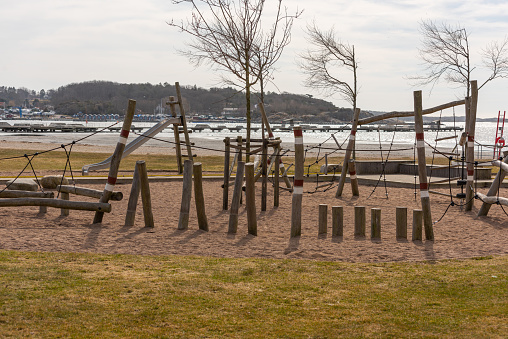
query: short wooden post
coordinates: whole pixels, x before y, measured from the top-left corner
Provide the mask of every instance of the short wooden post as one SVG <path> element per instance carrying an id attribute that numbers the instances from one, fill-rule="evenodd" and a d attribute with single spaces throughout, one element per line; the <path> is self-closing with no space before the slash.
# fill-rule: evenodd
<path id="1" fill-rule="evenodd" d="M 280 168 L 280 148 L 277 148 L 276 152 L 276 156 L 274 158 L 275 163 L 274 164 L 274 194 L 274 207 L 279 207 L 279 182 L 280 182 L 279 178 L 280 172 L 279 174 Z"/>
<path id="2" fill-rule="evenodd" d="M 192 190 L 192 178 L 193 166 L 191 160 L 185 160 L 184 163 L 183 181 L 181 206 L 180 211 L 178 227 L 179 230 L 184 230 L 188 228 L 188 225 L 190 209 Z"/>
<path id="3" fill-rule="evenodd" d="M 267 187 L 268 181 L 267 170 L 268 144 L 268 140 L 267 140 L 263 138 L 262 154 L 261 158 L 262 164 L 261 163 L 262 179 L 262 186 L 261 207 L 261 211 L 266 211 L 267 209 Z"/>
<path id="4" fill-rule="evenodd" d="M 133 226 L 134 224 L 138 200 L 141 188 L 140 183 L 138 167 L 136 162 L 133 176 L 133 180 L 130 193 L 128 204 L 125 221 L 125 226 Z"/>
<path id="5" fill-rule="evenodd" d="M 422 234 L 423 214 L 423 210 L 419 209 L 415 209 L 414 211 L 413 209 L 413 215 L 412 236 L 412 240 L 414 241 L 418 240 L 422 240 Z"/>
<path id="6" fill-rule="evenodd" d="M 381 238 L 381 209 L 377 208 L 372 208 L 371 211 L 371 238 L 377 239 Z"/>
<path id="7" fill-rule="evenodd" d="M 193 165 L 194 185 L 195 201 L 198 220 L 199 229 L 206 231 L 208 231 L 208 223 L 205 210 L 205 204 L 203 191 L 202 178 L 202 163 L 194 163 Z"/>
<path id="8" fill-rule="evenodd" d="M 473 189 L 474 181 L 475 168 L 474 147 L 475 130 L 477 109 L 478 97 L 478 91 L 477 82 L 478 81 L 474 80 L 470 82 L 471 84 L 471 95 L 470 112 L 468 130 L 467 153 L 467 175 L 466 198 L 466 202 L 465 211 L 471 211 L 474 204 L 474 187 Z"/>
<path id="9" fill-rule="evenodd" d="M 355 206 L 354 210 L 355 214 L 354 236 L 357 237 L 365 237 L 366 225 L 366 223 L 365 206 Z"/>
<path id="10" fill-rule="evenodd" d="M 60 192 L 60 198 L 63 200 L 69 200 L 70 198 L 70 197 L 69 193 L 64 192 Z M 68 216 L 69 214 L 69 209 L 61 209 L 61 216 Z M 45 206 L 47 210 L 47 208 L 45 205 L 44 208 Z"/>
<path id="11" fill-rule="evenodd" d="M 326 234 L 327 232 L 327 222 L 328 216 L 327 218 L 328 205 L 326 204 L 320 204 L 319 207 L 319 219 L 318 234 Z"/>
<path id="12" fill-rule="evenodd" d="M 355 144 L 355 138 L 357 130 L 357 126 L 359 118 L 360 113 L 360 109 L 356 107 L 354 114 L 351 129 L 350 135 L 343 163 L 341 174 L 338 185 L 338 188 L 336 194 L 337 198 L 342 196 L 343 189 L 346 178 L 346 174 L 348 169 L 349 159 L 350 161 L 352 151 L 354 150 Z"/>
<path id="13" fill-rule="evenodd" d="M 246 191 L 246 204 L 247 214 L 248 232 L 249 234 L 257 236 L 257 223 L 256 216 L 255 193 L 254 166 L 254 163 L 246 163 L 245 166 Z"/>
<path id="14" fill-rule="evenodd" d="M 332 236 L 343 236 L 343 207 L 341 206 L 332 206 Z"/>
<path id="15" fill-rule="evenodd" d="M 240 203 L 240 199 L 242 192 L 243 181 L 245 166 L 245 162 L 239 161 L 237 165 L 237 169 L 234 188 L 233 191 L 233 196 L 231 204 L 230 212 L 229 221 L 228 233 L 233 234 L 237 233 L 238 221 L 238 212 Z"/>
<path id="16" fill-rule="evenodd" d="M 229 192 L 229 183 L 230 177 L 229 173 L 230 155 L 230 139 L 231 138 L 227 137 L 224 139 L 225 147 L 225 151 L 224 158 L 225 156 L 224 165 L 224 173 L 223 194 L 223 210 L 227 210 L 228 208 Z"/>
<path id="17" fill-rule="evenodd" d="M 138 169 L 141 192 L 145 227 L 149 227 L 154 228 L 154 221 L 153 217 L 151 200 L 149 184 L 145 161 L 137 161 L 136 166 Z"/>
<path id="18" fill-rule="evenodd" d="M 113 192 L 116 182 L 119 168 L 122 157 L 130 130 L 135 111 L 136 104 L 136 100 L 129 100 L 128 108 L 124 120 L 118 141 L 114 152 L 111 160 L 107 183 L 104 189 L 103 194 L 100 200 L 101 203 L 108 203 Z M 101 223 L 105 212 L 100 211 L 95 213 L 93 223 Z"/>
<path id="19" fill-rule="evenodd" d="M 420 187 L 421 203 L 423 214 L 423 219 L 425 230 L 425 236 L 427 240 L 434 240 L 433 227 L 431 212 L 430 200 L 428 187 L 425 152 L 425 147 L 422 112 L 422 91 L 414 91 L 414 119 L 417 144 L 418 164 L 418 170 Z"/>
<path id="20" fill-rule="evenodd" d="M 43 214 L 46 213 L 47 213 L 47 206 L 39 206 L 39 213 Z"/>
<path id="21" fill-rule="evenodd" d="M 303 135 L 301 126 L 295 126 L 293 130 L 295 139 L 294 145 L 295 151 L 295 170 L 292 200 L 291 225 L 291 237 L 296 237 L 301 235 L 301 226 L 302 206 L 304 175 L 304 158 Z"/>
<path id="22" fill-rule="evenodd" d="M 355 160 L 350 158 L 348 167 L 349 167 L 350 178 L 352 191 L 353 196 L 359 196 L 359 192 L 358 181 L 357 177 L 356 172 Z"/>
<path id="23" fill-rule="evenodd" d="M 405 207 L 396 207 L 396 238 L 399 239 L 407 239 L 407 208 Z"/>

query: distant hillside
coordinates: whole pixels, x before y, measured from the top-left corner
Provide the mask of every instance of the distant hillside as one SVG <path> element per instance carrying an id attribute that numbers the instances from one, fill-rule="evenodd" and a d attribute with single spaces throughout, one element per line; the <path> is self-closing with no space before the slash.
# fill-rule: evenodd
<path id="1" fill-rule="evenodd" d="M 166 104 L 170 95 L 176 95 L 174 85 L 166 83 L 152 84 L 148 83 L 140 84 L 124 84 L 106 81 L 88 81 L 90 82 L 75 83 L 60 87 L 57 89 L 36 91 L 23 88 L 17 88 L 0 86 L 0 102 L 6 102 L 7 106 L 39 107 L 41 109 L 54 109 L 58 114 L 71 115 L 80 112 L 90 114 L 123 114 L 126 108 L 128 99 L 136 99 L 138 113 L 147 114 L 169 113 Z M 350 121 L 352 117 L 352 108 L 337 108 L 330 102 L 304 95 L 268 92 L 265 96 L 265 107 L 270 120 L 276 122 L 291 118 L 308 122 L 335 122 Z M 227 107 L 231 113 L 236 111 L 237 116 L 245 116 L 245 101 L 244 94 L 232 88 L 215 88 L 207 89 L 186 85 L 181 87 L 184 106 L 188 115 L 208 115 L 219 116 Z M 254 104 L 259 102 L 259 93 L 254 93 L 251 100 Z M 253 120 L 260 120 L 260 115 L 253 106 Z M 362 117 L 370 115 L 365 112 Z"/>

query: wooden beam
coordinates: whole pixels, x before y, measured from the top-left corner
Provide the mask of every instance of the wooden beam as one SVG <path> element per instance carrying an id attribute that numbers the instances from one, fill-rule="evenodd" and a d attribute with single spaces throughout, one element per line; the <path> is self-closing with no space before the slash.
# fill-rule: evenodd
<path id="1" fill-rule="evenodd" d="M 91 202 L 73 201 L 57 199 L 45 198 L 13 198 L 11 199 L 0 199 L 0 207 L 7 207 L 30 206 L 43 206 L 76 210 L 84 210 L 100 212 L 104 212 L 108 213 L 111 212 L 111 206 L 109 203 L 95 202 Z"/>

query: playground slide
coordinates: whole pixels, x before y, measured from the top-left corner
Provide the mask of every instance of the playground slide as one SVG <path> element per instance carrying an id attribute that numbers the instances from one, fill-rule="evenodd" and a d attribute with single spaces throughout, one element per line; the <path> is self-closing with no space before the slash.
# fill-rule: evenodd
<path id="1" fill-rule="evenodd" d="M 181 117 L 175 117 L 177 118 L 166 119 L 158 123 L 149 129 L 132 141 L 126 145 L 122 157 L 122 159 L 131 153 L 145 143 L 152 137 L 156 135 L 166 128 L 169 124 L 177 124 L 181 125 L 182 123 Z M 112 156 L 101 162 L 93 164 L 86 165 L 82 167 L 82 174 L 87 175 L 90 171 L 94 171 L 107 168 L 109 167 L 111 162 Z"/>

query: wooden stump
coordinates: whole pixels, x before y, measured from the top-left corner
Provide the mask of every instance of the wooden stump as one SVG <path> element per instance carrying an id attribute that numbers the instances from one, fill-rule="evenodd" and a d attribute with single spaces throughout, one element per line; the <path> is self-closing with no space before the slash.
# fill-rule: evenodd
<path id="1" fill-rule="evenodd" d="M 407 208 L 405 207 L 396 207 L 396 238 L 399 239 L 407 239 Z"/>
<path id="2" fill-rule="evenodd" d="M 355 221 L 354 236 L 357 237 L 365 237 L 366 227 L 366 223 L 365 206 L 355 206 L 354 210 L 355 214 Z"/>
<path id="3" fill-rule="evenodd" d="M 326 204 L 320 204 L 319 207 L 319 219 L 318 234 L 326 234 L 327 232 L 327 221 L 328 217 L 327 216 L 328 205 Z"/>
<path id="4" fill-rule="evenodd" d="M 377 208 L 372 208 L 371 211 L 371 238 L 378 239 L 382 238 L 381 237 L 381 209 Z"/>
<path id="5" fill-rule="evenodd" d="M 423 210 L 419 209 L 415 209 L 414 211 L 413 209 L 413 216 L 412 235 L 412 239 L 413 241 L 422 240 L 422 236 L 423 216 Z"/>
<path id="6" fill-rule="evenodd" d="M 332 236 L 343 236 L 343 207 L 341 206 L 332 206 Z"/>

